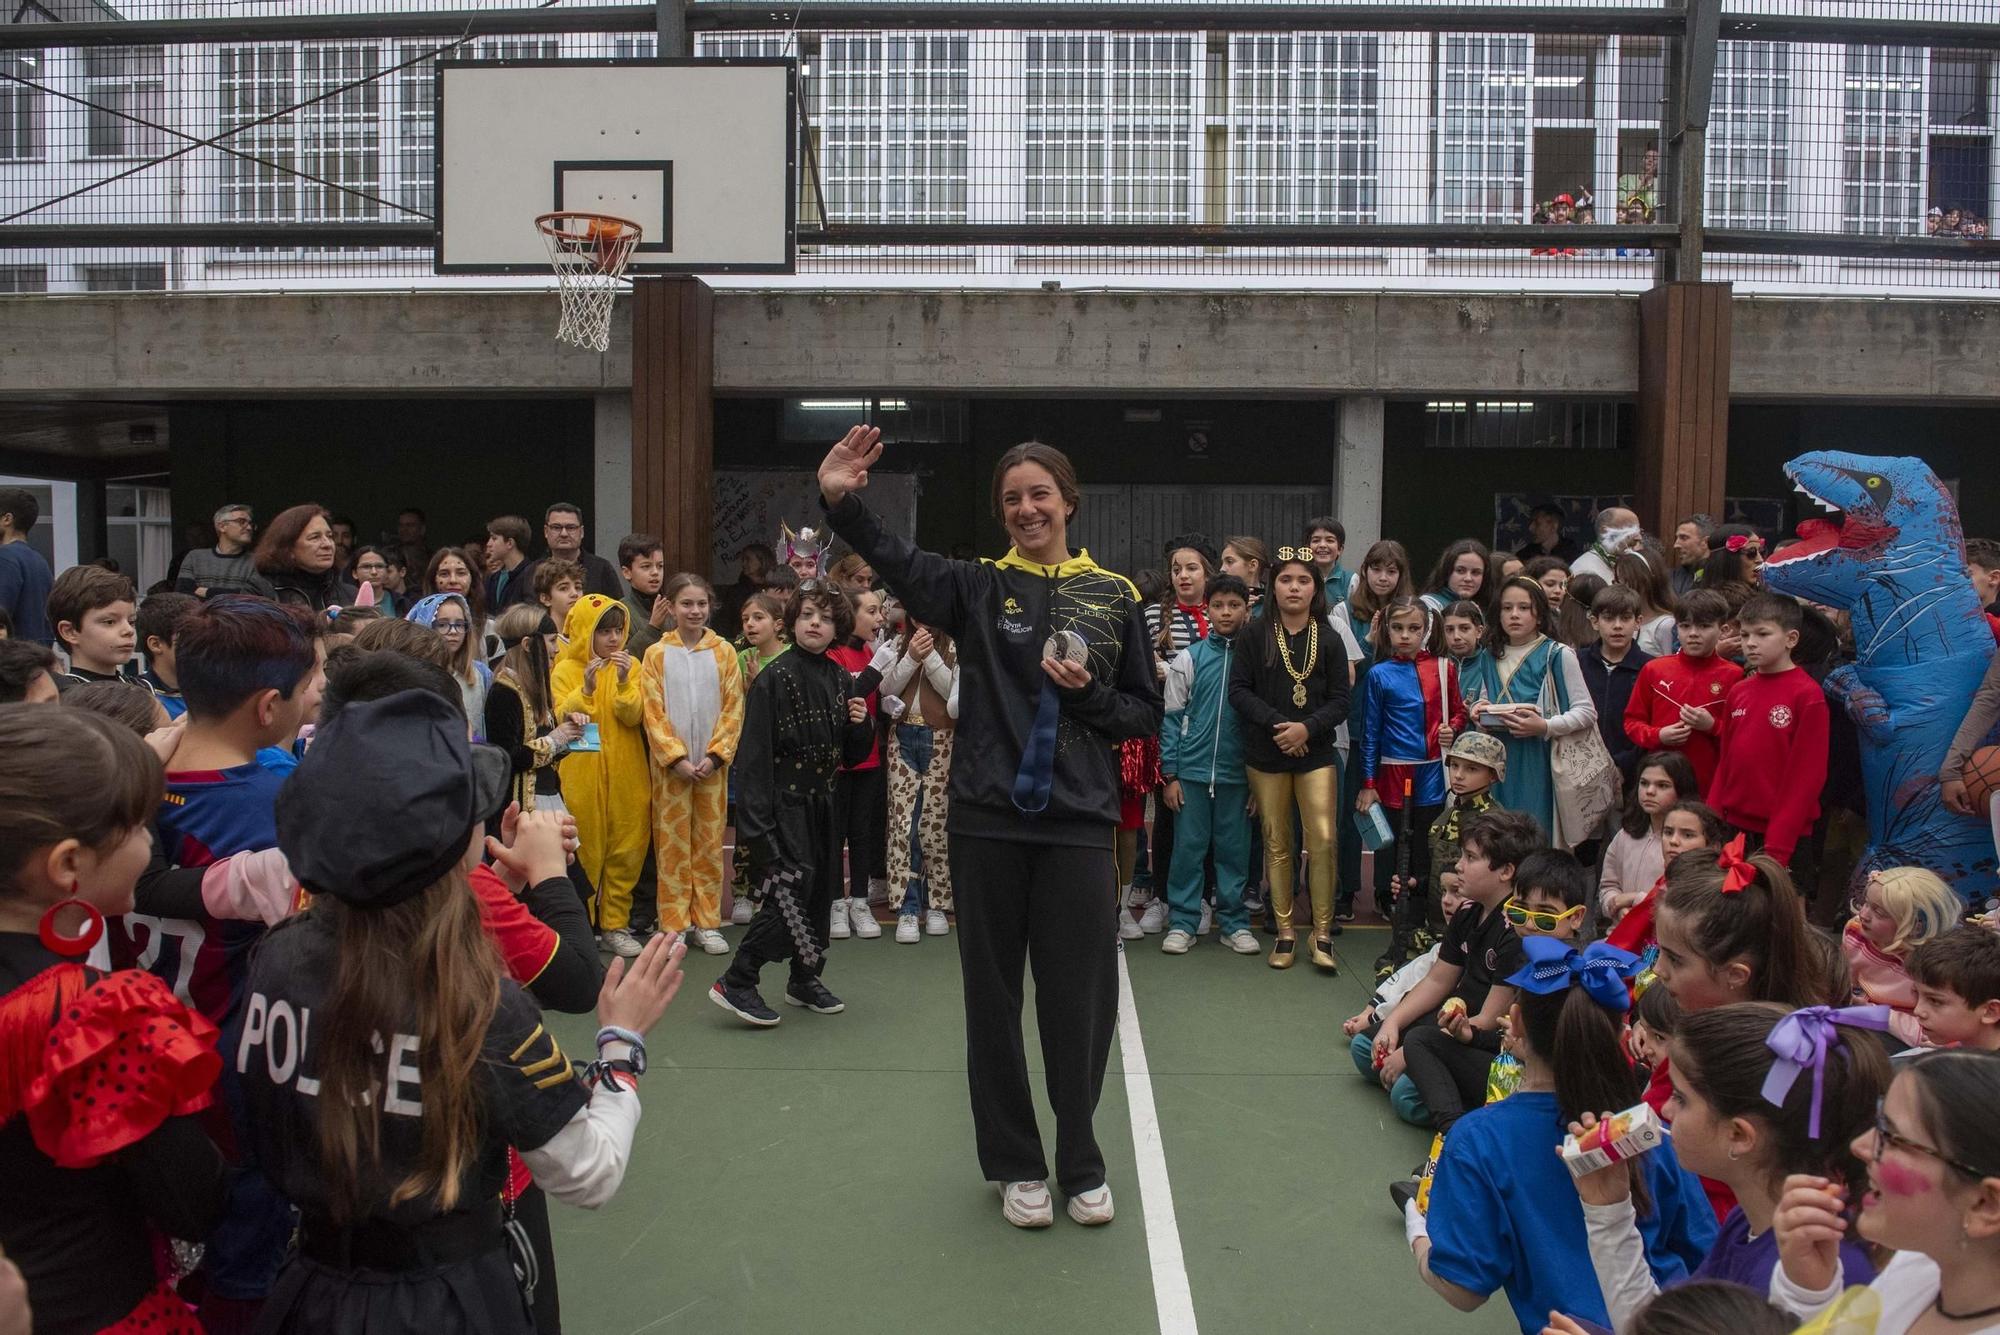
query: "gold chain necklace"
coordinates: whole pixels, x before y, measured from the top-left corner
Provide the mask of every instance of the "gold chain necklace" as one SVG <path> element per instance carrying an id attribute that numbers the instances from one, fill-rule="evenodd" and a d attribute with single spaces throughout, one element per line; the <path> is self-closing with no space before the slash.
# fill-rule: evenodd
<path id="1" fill-rule="evenodd" d="M 1316 666 L 1318 650 L 1318 622 L 1314 619 L 1308 622 L 1308 641 L 1305 665 L 1303 671 L 1294 669 L 1288 647 L 1289 634 L 1280 621 L 1277 627 L 1279 652 L 1284 669 L 1294 681 L 1292 696 L 1294 706 L 1303 709 L 1307 703 L 1307 694 L 1305 682 L 1312 674 Z"/>

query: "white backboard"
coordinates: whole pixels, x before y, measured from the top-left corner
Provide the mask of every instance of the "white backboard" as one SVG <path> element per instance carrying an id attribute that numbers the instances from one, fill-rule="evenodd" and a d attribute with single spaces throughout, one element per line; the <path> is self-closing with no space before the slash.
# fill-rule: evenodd
<path id="1" fill-rule="evenodd" d="M 533 219 L 556 210 L 606 213 L 639 223 L 644 233 L 627 272 L 694 273 L 792 272 L 797 194 L 796 63 L 788 58 L 678 60 L 521 60 L 440 62 L 437 77 L 437 271 L 443 273 L 531 273 L 549 270 L 549 258 Z"/>

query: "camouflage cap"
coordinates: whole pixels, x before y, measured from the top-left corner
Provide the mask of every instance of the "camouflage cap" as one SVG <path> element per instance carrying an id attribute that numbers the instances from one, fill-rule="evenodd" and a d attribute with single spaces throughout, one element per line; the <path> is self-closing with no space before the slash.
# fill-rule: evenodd
<path id="1" fill-rule="evenodd" d="M 1486 766 L 1494 771 L 1496 782 L 1504 780 L 1506 769 L 1506 753 L 1504 743 L 1494 735 L 1469 729 L 1454 738 L 1447 756 Z"/>

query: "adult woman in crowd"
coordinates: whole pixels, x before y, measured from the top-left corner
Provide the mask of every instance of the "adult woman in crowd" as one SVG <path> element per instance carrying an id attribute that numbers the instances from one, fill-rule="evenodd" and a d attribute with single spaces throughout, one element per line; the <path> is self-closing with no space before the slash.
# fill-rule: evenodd
<path id="1" fill-rule="evenodd" d="M 1492 555 L 1486 545 L 1475 538 L 1463 538 L 1452 543 L 1444 549 L 1426 582 L 1422 597 L 1435 615 L 1451 602 L 1462 599 L 1485 605 L 1491 602 L 1490 594 L 1494 583 Z"/>
<path id="2" fill-rule="evenodd" d="M 477 559 L 469 550 L 445 546 L 434 553 L 427 567 L 422 585 L 424 595 L 456 594 L 466 602 L 474 631 L 472 638 L 477 641 L 488 619 L 488 611 L 484 602 L 483 581 Z"/>
<path id="3" fill-rule="evenodd" d="M 351 600 L 351 591 L 337 569 L 335 544 L 329 514 L 322 506 L 309 503 L 288 508 L 277 515 L 266 528 L 254 551 L 253 564 L 263 587 L 256 590 L 280 602 L 300 606 L 316 613 Z"/>
<path id="4" fill-rule="evenodd" d="M 1067 529 L 1081 498 L 1074 470 L 1060 450 L 1032 441 L 1004 452 L 992 477 L 992 504 L 1014 547 L 995 564 L 948 560 L 887 531 L 858 497 L 882 451 L 879 429 L 856 426 L 828 453 L 818 472 L 832 529 L 867 561 L 916 622 L 948 632 L 958 649 L 961 705 L 948 822 L 966 1004 L 968 1075 L 982 1175 L 1001 1184 L 1004 1217 L 1021 1228 L 1047 1226 L 1054 1215 L 1021 1036 L 1024 965 L 1032 953 L 1048 1093 L 1057 1118 L 1057 1181 L 1077 1222 L 1098 1225 L 1112 1219 L 1113 1205 L 1092 1123 L 1108 1055 L 1117 1006 L 1113 844 L 1120 803 L 1117 742 L 1157 734 L 1163 717 L 1153 652 L 1134 586 L 1068 547 Z"/>

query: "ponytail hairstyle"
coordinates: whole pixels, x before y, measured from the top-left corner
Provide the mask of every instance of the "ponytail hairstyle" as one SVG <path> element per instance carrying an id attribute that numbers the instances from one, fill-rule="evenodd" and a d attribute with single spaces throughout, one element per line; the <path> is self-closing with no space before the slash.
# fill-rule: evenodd
<path id="1" fill-rule="evenodd" d="M 1270 570 L 1267 585 L 1267 609 L 1257 633 L 1260 641 L 1262 665 L 1269 670 L 1279 665 L 1278 636 L 1283 633 L 1282 616 L 1276 597 L 1276 584 L 1279 573 L 1288 566 L 1298 565 L 1308 571 L 1313 580 L 1313 590 L 1308 610 L 1308 624 L 1319 624 L 1322 629 L 1322 654 L 1333 632 L 1326 624 L 1329 613 L 1323 582 L 1312 559 L 1309 545 L 1280 547 Z"/>
<path id="2" fill-rule="evenodd" d="M 1387 652 L 1386 632 L 1391 618 L 1398 612 L 1413 611 L 1427 632 L 1432 631 L 1430 607 L 1414 594 L 1396 594 L 1383 601 L 1369 627 L 1369 642 L 1379 655 Z M 1425 647 L 1428 634 L 1420 634 L 1419 643 L 1420 653 Z"/>
<path id="3" fill-rule="evenodd" d="M 1173 637 L 1175 618 L 1179 613 L 1178 595 L 1172 584 L 1171 569 L 1174 556 L 1184 550 L 1197 556 L 1203 572 L 1204 585 L 1201 601 L 1205 602 L 1207 585 L 1217 575 L 1217 567 L 1204 539 L 1190 535 L 1175 540 L 1168 545 L 1166 556 L 1168 565 L 1166 593 L 1156 605 L 1159 610 L 1159 625 L 1155 640 L 1155 652 L 1162 658 L 1171 658 L 1175 652 Z"/>
<path id="4" fill-rule="evenodd" d="M 414 897 L 384 909 L 356 909 L 328 895 L 316 900 L 311 913 L 330 919 L 337 945 L 335 975 L 314 1020 L 323 1027 L 316 1042 L 321 1086 L 319 1144 L 331 1214 L 338 1223 L 354 1220 L 364 1206 L 382 1170 L 379 1086 L 385 1059 L 377 1036 L 414 1032 L 423 1098 L 420 1153 L 408 1176 L 388 1188 L 391 1205 L 426 1199 L 443 1213 L 461 1205 L 460 1186 L 482 1150 L 481 1047 L 498 1003 L 501 963 L 482 925 L 478 901 L 463 870 L 455 866 L 444 878 Z"/>
<path id="5" fill-rule="evenodd" d="M 165 791 L 162 765 L 156 755 L 132 729 L 103 716 L 66 706 L 16 703 L 0 706 L 0 754 L 9 760 L 0 766 L 0 898 L 22 897 L 21 878 L 31 858 L 72 837 L 94 853 L 107 853 L 152 820 Z"/>
<path id="6" fill-rule="evenodd" d="M 1488 622 L 1485 610 L 1476 602 L 1461 599 L 1452 602 L 1432 619 L 1431 630 L 1425 646 L 1426 650 L 1434 656 L 1442 658 L 1450 656 L 1444 633 L 1444 622 L 1450 618 L 1460 618 L 1470 620 L 1478 630 L 1478 637 L 1483 643 Z"/>
<path id="7" fill-rule="evenodd" d="M 1702 960 L 1717 971 L 1742 958 L 1749 965 L 1751 1000 L 1774 1001 L 1794 1008 L 1826 1003 L 1824 972 L 1817 961 L 1802 905 L 1786 868 L 1762 851 L 1743 859 L 1739 840 L 1722 848 L 1690 849 L 1676 857 L 1666 871 L 1666 889 L 1659 906 L 1684 921 L 1687 938 Z"/>
<path id="8" fill-rule="evenodd" d="M 1683 752 L 1670 750 L 1647 753 L 1633 769 L 1634 778 L 1621 821 L 1622 830 L 1635 839 L 1642 838 L 1650 831 L 1651 819 L 1639 803 L 1637 778 L 1650 768 L 1662 769 L 1674 785 L 1676 800 L 1661 815 L 1679 808 L 1681 802 L 1699 798 L 1700 787 L 1692 765 Z M 1710 839 L 1711 844 L 1720 842 L 1719 820 L 1716 839 Z"/>
<path id="9" fill-rule="evenodd" d="M 1558 1108 L 1564 1122 L 1580 1121 L 1584 1114 L 1623 1110 L 1638 1101 L 1642 1087 L 1625 1053 L 1621 1034 L 1627 1004 L 1605 1005 L 1626 990 L 1625 976 L 1637 967 L 1637 958 L 1600 942 L 1581 953 L 1552 938 L 1528 938 L 1523 941 L 1530 963 L 1505 981 L 1516 988 L 1522 1023 L 1517 1036 L 1553 1074 Z M 1627 1163 L 1635 1209 L 1643 1217 L 1651 1208 L 1643 1173 L 1636 1159 Z"/>
<path id="10" fill-rule="evenodd" d="M 1852 1152 L 1851 1142 L 1872 1127 L 1878 1099 L 1885 1094 L 1892 1075 L 1884 1047 L 1874 1033 L 1839 1023 L 1840 1012 L 1793 1012 L 1774 1002 L 1745 1002 L 1685 1015 L 1671 1041 L 1671 1067 L 1723 1120 L 1746 1118 L 1760 1126 L 1761 1166 L 1774 1193 L 1789 1174 L 1815 1175 L 1855 1185 L 1865 1181 L 1866 1167 Z M 1832 1028 L 1820 1070 L 1802 1069 L 1775 1101 L 1764 1094 L 1778 1055 L 1769 1043 L 1781 1026 Z M 1812 1125 L 1815 1102 L 1819 1107 L 1817 1135 Z"/>
<path id="11" fill-rule="evenodd" d="M 1225 538 L 1223 551 L 1225 556 L 1233 549 L 1240 559 L 1254 566 L 1256 571 L 1255 580 L 1245 579 L 1245 584 L 1254 592 L 1261 592 L 1268 577 L 1270 564 L 1270 548 L 1259 538 L 1247 535 L 1233 535 Z"/>
<path id="12" fill-rule="evenodd" d="M 498 620 L 497 633 L 506 649 L 499 668 L 519 690 L 526 704 L 532 727 L 550 727 L 554 725 L 552 702 L 549 689 L 550 667 L 541 629 L 548 613 L 538 605 L 516 604 L 507 609 Z"/>

